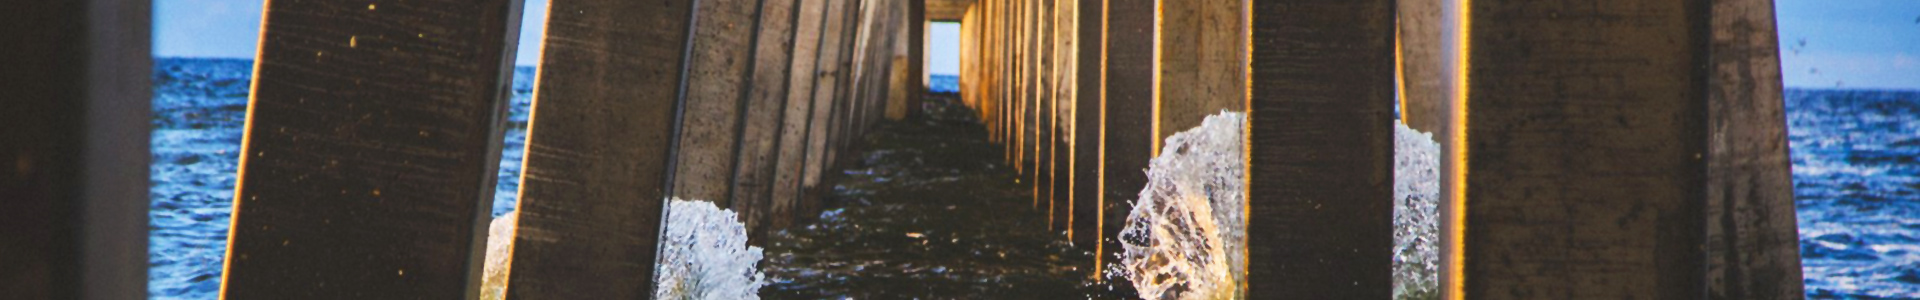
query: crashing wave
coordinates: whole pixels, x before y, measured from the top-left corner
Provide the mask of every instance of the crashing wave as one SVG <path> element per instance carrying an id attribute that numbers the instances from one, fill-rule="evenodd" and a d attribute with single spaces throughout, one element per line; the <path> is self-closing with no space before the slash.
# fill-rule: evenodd
<path id="1" fill-rule="evenodd" d="M 1245 174 L 1244 139 L 1245 117 L 1243 113 L 1224 111 L 1205 119 L 1199 127 L 1169 136 L 1160 154 L 1150 161 L 1147 186 L 1141 193 L 1120 235 L 1123 251 L 1112 275 L 1128 279 L 1143 299 L 1244 299 L 1245 266 L 1244 185 Z"/>
<path id="2" fill-rule="evenodd" d="M 766 282 L 764 274 L 756 267 L 763 257 L 763 249 L 747 245 L 748 236 L 744 226 L 733 211 L 719 208 L 710 202 L 676 199 L 669 200 L 667 227 L 662 237 L 655 275 L 655 299 L 759 299 L 757 293 Z"/>

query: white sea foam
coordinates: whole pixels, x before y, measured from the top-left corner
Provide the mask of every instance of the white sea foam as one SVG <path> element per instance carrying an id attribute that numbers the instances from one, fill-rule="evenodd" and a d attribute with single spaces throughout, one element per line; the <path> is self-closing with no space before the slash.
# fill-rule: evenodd
<path id="1" fill-rule="evenodd" d="M 1430 134 L 1411 129 L 1404 123 L 1395 121 L 1394 236 L 1394 299 L 1438 299 L 1438 233 L 1439 147 Z"/>
<path id="2" fill-rule="evenodd" d="M 656 264 L 655 299 L 759 299 L 757 293 L 765 283 L 765 276 L 756 266 L 764 256 L 762 248 L 747 245 L 747 232 L 733 211 L 719 208 L 710 202 L 673 199 L 668 202 L 668 221 L 661 240 L 661 246 Z"/>
<path id="3" fill-rule="evenodd" d="M 512 250 L 512 236 L 517 225 L 517 212 L 510 212 L 492 220 L 489 226 L 489 236 L 487 242 L 486 258 L 483 273 L 483 284 L 481 294 L 481 300 L 493 300 L 504 299 L 506 280 L 506 267 L 511 260 Z"/>

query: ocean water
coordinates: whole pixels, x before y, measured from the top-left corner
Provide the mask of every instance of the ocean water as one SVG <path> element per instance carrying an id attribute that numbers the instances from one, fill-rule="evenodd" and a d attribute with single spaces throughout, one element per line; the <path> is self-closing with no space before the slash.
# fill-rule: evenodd
<path id="1" fill-rule="evenodd" d="M 153 79 L 155 86 L 152 144 L 150 223 L 149 294 L 152 299 L 217 299 L 224 258 L 240 144 L 245 121 L 252 64 L 248 59 L 156 58 Z M 533 67 L 520 67 L 515 70 L 511 122 L 499 172 L 500 180 L 492 214 L 498 216 L 511 211 L 518 187 L 519 162 L 525 139 L 525 130 L 529 108 Z"/>
<path id="2" fill-rule="evenodd" d="M 947 74 L 930 74 L 927 85 L 930 93 L 959 93 L 959 80 L 957 75 Z"/>
<path id="3" fill-rule="evenodd" d="M 1803 266 L 1807 293 L 1810 298 L 1920 298 L 1920 91 L 1818 90 L 1788 89 L 1785 95 Z"/>

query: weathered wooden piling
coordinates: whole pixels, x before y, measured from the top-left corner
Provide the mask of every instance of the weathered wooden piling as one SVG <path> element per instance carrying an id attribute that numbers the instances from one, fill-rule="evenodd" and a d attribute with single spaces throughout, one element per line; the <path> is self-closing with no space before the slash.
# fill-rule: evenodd
<path id="1" fill-rule="evenodd" d="M 820 181 L 820 175 L 826 169 L 827 143 L 831 138 L 828 134 L 837 101 L 833 98 L 836 81 L 842 69 L 839 58 L 842 51 L 847 24 L 848 0 L 827 0 L 824 10 L 825 21 L 821 33 L 820 49 L 815 64 L 817 76 L 813 82 L 812 109 L 812 116 L 808 126 L 808 133 L 805 164 L 802 170 L 800 212 L 810 212 L 819 208 L 811 199 L 817 199 L 817 186 Z"/>
<path id="2" fill-rule="evenodd" d="M 1248 297 L 1258 299 L 1386 299 L 1392 296 L 1393 198 L 1393 151 L 1392 110 L 1395 82 L 1393 65 L 1394 3 L 1386 0 L 1258 2 L 1251 4 L 1251 53 L 1248 172 Z"/>
<path id="3" fill-rule="evenodd" d="M 1049 162 L 1050 167 L 1047 196 L 1053 204 L 1053 217 L 1056 231 L 1065 231 L 1070 240 L 1073 233 L 1073 207 L 1070 194 L 1073 153 L 1071 147 L 1072 137 L 1076 134 L 1073 119 L 1075 108 L 1073 71 L 1075 66 L 1073 47 L 1076 27 L 1075 12 L 1078 3 L 1074 0 L 1057 0 L 1055 4 L 1054 18 L 1056 26 L 1052 30 L 1054 40 L 1049 52 L 1054 58 L 1051 96 L 1054 109 L 1053 117 L 1050 121 L 1055 131 L 1049 142 L 1052 153 Z"/>
<path id="4" fill-rule="evenodd" d="M 1104 78 L 1105 14 L 1106 2 L 1098 0 L 1078 0 L 1076 11 L 1076 26 L 1073 30 L 1077 40 L 1072 49 L 1076 61 L 1074 87 L 1074 114 L 1072 119 L 1074 132 L 1071 142 L 1072 152 L 1069 198 L 1073 208 L 1072 240 L 1076 246 L 1091 249 L 1096 249 L 1101 236 L 1100 225 L 1100 173 L 1102 141 L 1104 136 Z M 1097 264 L 1089 270 L 1099 270 Z"/>
<path id="5" fill-rule="evenodd" d="M 521 0 L 491 0 L 459 3 L 441 2 L 384 5 L 363 3 L 275 1 L 267 5 L 238 177 L 222 297 L 235 299 L 396 297 L 401 298 L 475 298 L 488 216 L 501 144 L 512 51 Z"/>
<path id="6" fill-rule="evenodd" d="M 1106 5 L 1105 53 L 1104 116 L 1101 124 L 1104 134 L 1100 156 L 1101 240 L 1096 262 L 1104 263 L 1103 259 L 1120 250 L 1118 237 L 1131 208 L 1147 181 L 1145 171 L 1151 158 L 1155 141 L 1152 124 L 1156 89 L 1156 42 L 1158 38 L 1156 4 L 1145 1 L 1109 1 Z"/>
<path id="7" fill-rule="evenodd" d="M 752 68 L 744 97 L 744 114 L 739 120 L 739 151 L 731 178 L 730 208 L 742 216 L 743 222 L 756 239 L 766 233 L 775 206 L 774 189 L 778 165 L 776 160 L 784 148 L 780 147 L 782 139 L 781 130 L 788 110 L 787 93 L 789 86 L 789 73 L 796 50 L 795 18 L 799 11 L 795 1 L 760 1 L 756 27 Z"/>
<path id="8" fill-rule="evenodd" d="M 1247 76 L 1248 72 L 1246 31 L 1251 28 L 1243 21 L 1247 9 L 1241 1 L 1195 0 L 1164 0 L 1159 2 L 1161 14 L 1158 71 L 1158 95 L 1155 101 L 1154 138 L 1154 153 L 1158 153 L 1164 140 L 1171 135 L 1197 127 L 1205 117 L 1219 113 L 1223 110 L 1246 111 Z"/>
<path id="9" fill-rule="evenodd" d="M 722 207 L 730 207 L 732 180 L 740 148 L 739 132 L 744 110 L 744 91 L 749 90 L 750 71 L 755 61 L 754 37 L 759 0 L 702 0 L 698 3 L 693 33 L 691 59 L 688 67 L 687 100 L 682 113 L 682 134 L 678 135 L 679 148 L 673 185 L 674 196 L 684 199 L 713 202 Z"/>
<path id="10" fill-rule="evenodd" d="M 672 194 L 673 148 L 677 128 L 676 113 L 683 104 L 688 52 L 692 46 L 693 1 L 644 2 L 596 0 L 552 0 L 528 140 L 507 293 L 507 299 L 645 299 L 652 296 L 653 264 L 665 200 Z"/>
<path id="11" fill-rule="evenodd" d="M 1774 21 L 1774 0 L 1714 0 L 1712 4 L 1707 123 L 1709 133 L 1706 158 L 1706 212 L 1707 290 L 1709 299 L 1796 299 L 1806 296 L 1803 290 L 1791 168 L 1788 153 L 1777 30 Z"/>
<path id="12" fill-rule="evenodd" d="M 803 183 L 807 175 L 805 171 L 811 135 L 810 125 L 815 114 L 813 95 L 816 88 L 814 82 L 818 75 L 817 63 L 823 37 L 826 3 L 831 0 L 799 0 L 796 5 L 792 57 L 787 82 L 788 88 L 784 97 L 785 104 L 777 150 L 777 160 L 774 165 L 775 175 L 772 191 L 771 222 L 774 228 L 783 228 L 791 225 L 797 216 L 799 200 L 803 194 Z"/>
<path id="13" fill-rule="evenodd" d="M 1446 141 L 1451 150 L 1447 159 L 1458 165 L 1444 176 L 1463 182 L 1450 187 L 1455 207 L 1464 209 L 1453 260 L 1458 263 L 1452 296 L 1482 299 L 1576 298 L 1699 298 L 1707 293 L 1706 210 L 1709 144 L 1708 109 L 1710 18 L 1709 1 L 1611 1 L 1605 4 L 1479 0 L 1465 6 L 1465 91 L 1453 103 L 1455 135 Z"/>
<path id="14" fill-rule="evenodd" d="M 0 213 L 0 289 L 11 299 L 138 299 L 147 297 L 150 177 L 153 99 L 152 0 L 87 0 L 19 4 L 0 12 L 0 40 L 8 40 L 7 55 L 0 58 L 0 90 L 7 91 L 0 117 L 7 124 L 0 131 L 0 194 L 7 206 Z"/>

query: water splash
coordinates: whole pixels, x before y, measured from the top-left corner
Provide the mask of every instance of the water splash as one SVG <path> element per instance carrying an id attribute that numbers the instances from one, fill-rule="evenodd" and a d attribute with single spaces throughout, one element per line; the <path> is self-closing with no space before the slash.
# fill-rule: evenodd
<path id="1" fill-rule="evenodd" d="M 1393 266 L 1395 299 L 1439 299 L 1438 280 L 1438 219 L 1439 147 L 1430 134 L 1415 130 L 1396 120 L 1395 125 L 1394 235 Z"/>
<path id="2" fill-rule="evenodd" d="M 1244 299 L 1245 266 L 1244 185 L 1245 171 L 1244 140 L 1245 117 L 1243 113 L 1224 111 L 1205 119 L 1199 127 L 1168 137 L 1160 156 L 1151 159 L 1147 173 L 1149 180 L 1127 219 L 1127 226 L 1119 233 L 1123 250 L 1118 264 L 1110 269 L 1110 276 L 1128 278 L 1143 299 Z"/>
<path id="3" fill-rule="evenodd" d="M 763 249 L 746 245 L 747 239 L 745 228 L 733 211 L 719 208 L 710 202 L 676 199 L 668 200 L 669 220 L 665 223 L 667 228 L 660 242 L 660 255 L 655 264 L 655 299 L 759 299 L 757 293 L 765 283 L 765 276 L 756 267 L 763 257 Z M 482 300 L 503 299 L 513 247 L 510 242 L 516 225 L 517 212 L 511 212 L 494 219 L 490 226 L 486 261 L 482 290 Z"/>
<path id="4" fill-rule="evenodd" d="M 489 226 L 489 235 L 486 252 L 486 258 L 483 270 L 483 284 L 481 294 L 481 300 L 495 300 L 504 299 L 504 293 L 507 282 L 507 272 L 506 267 L 510 261 L 513 249 L 511 241 L 517 224 L 517 212 L 509 212 L 492 220 Z"/>
<path id="5" fill-rule="evenodd" d="M 655 299 L 759 299 L 758 292 L 766 283 L 764 274 L 756 267 L 763 257 L 763 249 L 747 245 L 747 231 L 734 212 L 719 208 L 710 202 L 676 199 L 669 200 L 667 227 L 662 237 L 659 257 L 656 263 Z"/>

